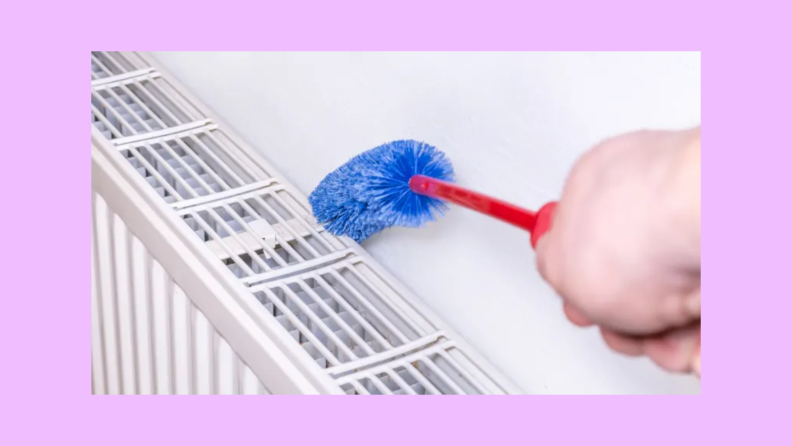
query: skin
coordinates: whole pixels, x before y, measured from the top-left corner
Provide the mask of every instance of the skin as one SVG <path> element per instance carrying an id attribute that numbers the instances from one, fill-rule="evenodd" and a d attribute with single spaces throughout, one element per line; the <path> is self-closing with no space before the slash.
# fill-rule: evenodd
<path id="1" fill-rule="evenodd" d="M 615 351 L 630 356 L 646 355 L 659 366 L 671 372 L 701 374 L 701 229 L 701 158 L 700 127 L 683 131 L 642 131 L 623 135 L 606 141 L 587 152 L 576 164 L 568 178 L 550 230 L 538 243 L 537 262 L 540 273 L 562 298 L 564 312 L 572 323 L 582 327 L 597 326 L 606 344 Z"/>

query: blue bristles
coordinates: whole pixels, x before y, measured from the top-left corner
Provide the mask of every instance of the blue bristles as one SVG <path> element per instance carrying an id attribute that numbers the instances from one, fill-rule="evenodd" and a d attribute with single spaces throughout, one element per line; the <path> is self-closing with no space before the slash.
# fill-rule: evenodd
<path id="1" fill-rule="evenodd" d="M 315 218 L 332 234 L 347 236 L 359 243 L 376 233 L 393 226 L 418 227 L 442 215 L 447 206 L 440 200 L 413 193 L 409 188 L 409 180 L 413 175 L 420 174 L 446 181 L 453 181 L 453 167 L 444 153 L 427 144 L 411 140 L 400 140 L 381 145 L 357 156 L 326 176 L 309 197 Z"/>

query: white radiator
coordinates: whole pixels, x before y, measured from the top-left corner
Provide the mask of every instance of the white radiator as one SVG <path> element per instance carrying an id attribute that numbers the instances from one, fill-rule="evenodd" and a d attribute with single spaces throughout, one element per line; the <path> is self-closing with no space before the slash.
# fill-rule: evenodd
<path id="1" fill-rule="evenodd" d="M 521 392 L 351 240 L 331 236 L 313 219 L 306 199 L 250 147 L 143 53 L 92 52 L 92 381 L 94 394 L 506 394 Z"/>

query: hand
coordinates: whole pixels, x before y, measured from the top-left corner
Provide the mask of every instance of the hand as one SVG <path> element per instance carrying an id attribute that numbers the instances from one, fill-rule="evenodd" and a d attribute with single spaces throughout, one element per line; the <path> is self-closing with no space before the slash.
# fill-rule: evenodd
<path id="1" fill-rule="evenodd" d="M 605 343 L 615 351 L 634 356 L 645 355 L 665 369 L 676 372 L 694 372 L 700 376 L 700 284 L 701 266 L 700 243 L 701 199 L 700 128 L 679 132 L 645 131 L 624 135 L 607 141 L 594 148 L 579 160 L 568 179 L 549 232 L 543 236 L 537 247 L 537 260 L 540 273 L 562 297 L 564 311 L 571 322 L 580 326 L 599 325 Z"/>

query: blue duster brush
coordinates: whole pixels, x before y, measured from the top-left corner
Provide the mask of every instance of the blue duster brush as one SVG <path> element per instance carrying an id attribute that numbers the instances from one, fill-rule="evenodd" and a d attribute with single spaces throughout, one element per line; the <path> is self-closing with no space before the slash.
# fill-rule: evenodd
<path id="1" fill-rule="evenodd" d="M 418 227 L 443 215 L 448 201 L 509 223 L 531 232 L 531 242 L 534 247 L 539 238 L 549 227 L 556 203 L 552 202 L 545 205 L 536 213 L 485 195 L 462 188 L 452 183 L 454 174 L 452 165 L 444 153 L 429 144 L 411 140 L 399 140 L 382 145 L 358 155 L 325 177 L 308 198 L 316 218 L 330 233 L 339 236 L 347 236 L 359 243 L 376 233 L 393 226 Z"/>

